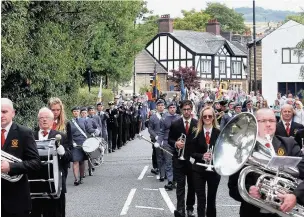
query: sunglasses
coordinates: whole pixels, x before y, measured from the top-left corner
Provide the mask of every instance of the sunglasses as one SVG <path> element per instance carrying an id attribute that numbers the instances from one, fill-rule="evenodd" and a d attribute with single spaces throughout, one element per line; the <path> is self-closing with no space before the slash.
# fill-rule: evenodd
<path id="1" fill-rule="evenodd" d="M 203 115 L 203 119 L 212 119 L 214 117 L 211 115 Z"/>

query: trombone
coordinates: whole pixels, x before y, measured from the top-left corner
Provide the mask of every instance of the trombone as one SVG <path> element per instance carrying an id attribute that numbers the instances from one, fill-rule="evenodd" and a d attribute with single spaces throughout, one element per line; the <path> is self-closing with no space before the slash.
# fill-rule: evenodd
<path id="1" fill-rule="evenodd" d="M 184 156 L 186 141 L 186 135 L 182 133 L 178 140 L 178 141 L 182 141 L 180 142 L 184 143 L 184 147 L 183 148 L 178 150 L 178 159 L 181 160 L 186 160 Z"/>
<path id="2" fill-rule="evenodd" d="M 205 160 L 206 163 L 205 164 L 201 163 L 196 163 L 197 165 L 207 167 L 206 171 L 211 171 L 212 173 L 214 166 L 212 164 L 212 159 L 208 160 Z M 213 154 L 213 146 L 209 148 L 208 147 L 207 153 L 211 153 L 211 157 Z"/>
<path id="3" fill-rule="evenodd" d="M 12 163 L 18 163 L 22 162 L 22 160 L 12 155 L 7 153 L 8 152 L 1 151 L 1 161 L 5 160 L 6 161 Z M 2 178 L 10 182 L 15 183 L 13 182 L 18 182 L 23 176 L 23 174 L 12 176 L 9 175 L 5 173 L 1 173 L 1 178 Z"/>

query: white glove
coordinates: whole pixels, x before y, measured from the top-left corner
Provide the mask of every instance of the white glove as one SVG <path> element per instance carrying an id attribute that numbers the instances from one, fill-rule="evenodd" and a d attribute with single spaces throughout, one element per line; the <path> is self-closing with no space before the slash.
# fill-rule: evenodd
<path id="1" fill-rule="evenodd" d="M 155 138 L 156 142 L 158 140 L 158 136 L 156 136 Z"/>
<path id="2" fill-rule="evenodd" d="M 61 156 L 63 156 L 65 154 L 65 150 L 63 146 L 61 144 L 57 149 L 57 153 Z"/>
<path id="3" fill-rule="evenodd" d="M 154 142 L 154 147 L 157 148 L 161 147 L 160 146 L 160 144 L 156 142 L 155 144 Z"/>

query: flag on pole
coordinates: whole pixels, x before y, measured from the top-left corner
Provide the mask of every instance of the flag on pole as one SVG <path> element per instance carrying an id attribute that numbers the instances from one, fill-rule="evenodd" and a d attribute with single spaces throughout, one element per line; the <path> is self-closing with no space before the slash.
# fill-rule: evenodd
<path id="1" fill-rule="evenodd" d="M 102 101 L 102 75 L 100 81 L 100 86 L 98 96 L 99 103 L 100 102 Z"/>
<path id="2" fill-rule="evenodd" d="M 186 90 L 184 84 L 183 77 L 181 77 L 180 86 L 181 96 L 181 100 L 185 100 L 186 96 Z"/>
<path id="3" fill-rule="evenodd" d="M 159 85 L 157 77 L 158 77 L 157 75 L 156 68 L 156 64 L 154 68 L 154 73 L 152 87 L 153 91 L 152 96 L 153 98 L 157 99 L 159 94 Z"/>

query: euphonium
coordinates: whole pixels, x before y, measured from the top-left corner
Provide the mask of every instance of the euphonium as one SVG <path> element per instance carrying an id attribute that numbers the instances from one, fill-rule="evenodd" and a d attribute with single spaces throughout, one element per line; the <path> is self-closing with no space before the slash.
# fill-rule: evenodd
<path id="1" fill-rule="evenodd" d="M 183 142 L 184 143 L 184 147 L 183 148 L 178 150 L 178 159 L 181 160 L 186 160 L 184 156 L 185 149 L 186 147 L 185 148 L 186 142 L 186 135 L 182 133 L 178 140 Z"/>
<path id="2" fill-rule="evenodd" d="M 12 155 L 7 153 L 8 152 L 1 151 L 1 161 L 4 161 L 2 160 L 12 163 L 17 163 L 22 162 L 22 160 Z M 1 178 L 2 178 L 10 182 L 17 182 L 22 178 L 23 174 L 19 175 L 11 176 L 5 173 L 1 173 Z"/>
<path id="3" fill-rule="evenodd" d="M 281 203 L 278 194 L 290 193 L 298 186 L 299 182 L 296 177 L 298 171 L 294 168 L 281 168 L 277 170 L 268 167 L 267 165 L 271 158 L 271 153 L 269 149 L 260 143 L 256 141 L 258 131 L 256 118 L 250 113 L 242 113 L 235 116 L 224 128 L 221 132 L 216 142 L 213 157 L 213 162 L 215 170 L 219 175 L 229 176 L 242 169 L 238 180 L 238 187 L 240 195 L 245 201 L 269 212 L 278 214 L 279 216 L 286 217 L 304 217 L 304 207 L 298 204 L 289 212 L 285 213 L 279 210 Z M 259 200 L 250 196 L 245 186 L 246 175 L 250 173 L 255 173 L 259 175 L 255 186 L 259 187 L 262 196 Z M 244 164 L 249 165 L 243 169 Z"/>

